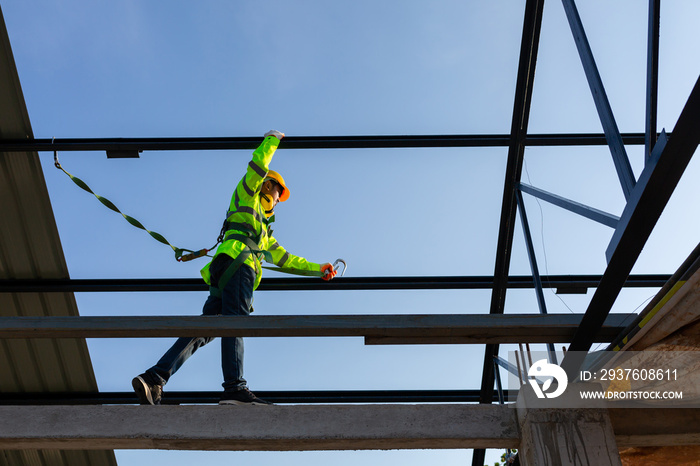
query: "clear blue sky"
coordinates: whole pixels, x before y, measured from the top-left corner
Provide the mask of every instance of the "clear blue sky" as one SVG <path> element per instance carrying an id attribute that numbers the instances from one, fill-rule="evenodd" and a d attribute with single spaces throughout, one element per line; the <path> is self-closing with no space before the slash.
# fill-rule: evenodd
<path id="1" fill-rule="evenodd" d="M 525 1 L 364 1 L 348 2 L 220 1 L 1 1 L 35 137 L 259 136 L 273 128 L 295 136 L 397 134 L 509 133 Z M 284 150 L 284 142 L 271 164 L 290 184 L 292 199 L 278 208 L 275 235 L 288 250 L 318 263 L 346 258 L 349 276 L 406 275 L 493 275 L 507 149 Z M 63 166 L 128 213 L 179 246 L 194 249 L 213 245 L 233 188 L 249 161 L 250 151 L 201 152 L 146 152 L 137 160 L 107 160 L 104 153 L 61 153 Z M 295 389 L 444 389 L 480 387 L 483 346 L 364 347 L 361 339 L 247 339 L 246 376 L 253 390 Z M 204 260 L 179 265 L 170 251 L 108 210 L 52 166 L 51 153 L 40 154 L 71 278 L 197 277 Z M 644 132 L 647 2 L 578 1 L 585 27 L 621 132 Z M 602 132 L 560 1 L 548 1 L 545 10 L 529 132 Z M 489 291 L 361 292 L 257 292 L 255 304 L 257 314 L 489 313 Z M 535 185 L 619 216 L 625 204 L 607 147 L 593 148 L 527 148 L 525 178 Z M 530 198 L 526 200 L 542 274 L 603 273 L 610 229 Z M 289 453 L 116 451 L 120 465 L 146 464 L 147 460 L 182 466 L 205 460 L 211 466 L 235 463 L 304 465 L 471 464 L 471 451 Z M 659 110 L 659 128 L 671 130 L 700 71 L 700 5 L 695 0 L 677 1 L 662 4 Z M 633 273 L 672 273 L 699 241 L 700 160 L 691 163 Z M 130 391 L 130 379 L 154 363 L 173 341 L 168 339 L 89 340 L 92 361 L 101 391 Z M 206 293 L 77 294 L 80 315 L 194 315 L 200 312 Z M 221 382 L 218 340 L 198 352 L 168 384 L 166 390 L 218 390 Z M 559 298 L 547 291 L 549 312 L 584 312 L 592 294 Z M 506 313 L 537 313 L 533 290 L 508 292 Z M 613 311 L 631 312 L 657 291 L 652 289 L 624 290 Z M 519 223 L 515 235 L 511 275 L 530 274 Z M 627 147 L 636 174 L 642 170 L 642 149 Z M 490 450 L 486 459 L 492 464 L 502 452 Z"/>

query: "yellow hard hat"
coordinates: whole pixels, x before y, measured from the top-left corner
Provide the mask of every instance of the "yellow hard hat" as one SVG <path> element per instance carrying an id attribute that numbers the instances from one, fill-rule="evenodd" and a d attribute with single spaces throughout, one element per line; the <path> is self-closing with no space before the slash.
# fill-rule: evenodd
<path id="1" fill-rule="evenodd" d="M 290 194 L 288 187 L 287 187 L 283 178 L 280 174 L 273 170 L 269 170 L 266 179 L 272 179 L 282 186 L 283 190 L 278 201 L 283 202 L 289 198 Z"/>

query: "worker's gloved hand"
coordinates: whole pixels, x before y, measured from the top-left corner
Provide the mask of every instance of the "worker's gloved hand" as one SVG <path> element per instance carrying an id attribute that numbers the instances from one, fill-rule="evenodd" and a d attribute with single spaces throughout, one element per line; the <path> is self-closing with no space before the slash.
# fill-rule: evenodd
<path id="1" fill-rule="evenodd" d="M 322 278 L 323 280 L 328 281 L 335 277 L 337 273 L 337 272 L 330 263 L 326 263 L 321 265 L 321 272 L 324 272 L 324 276 Z"/>
<path id="2" fill-rule="evenodd" d="M 276 130 L 271 130 L 266 133 L 265 133 L 264 137 L 273 136 L 274 136 L 280 140 L 284 137 L 285 137 L 285 134 L 280 132 Z"/>

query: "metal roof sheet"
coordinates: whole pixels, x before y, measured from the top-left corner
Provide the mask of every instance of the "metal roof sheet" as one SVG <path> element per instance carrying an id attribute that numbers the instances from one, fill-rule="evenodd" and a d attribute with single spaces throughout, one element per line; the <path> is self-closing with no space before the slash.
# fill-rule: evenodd
<path id="1" fill-rule="evenodd" d="M 8 279 L 29 278 L 65 278 L 69 276 L 38 155 L 34 153 L 0 153 L 0 277 Z M 0 340 L 0 392 L 98 391 L 85 339 L 29 340 Z M 32 138 L 32 131 L 4 21 L 0 10 L 0 134 L 0 138 Z M 78 311 L 73 293 L 1 293 L 0 298 L 0 316 L 76 316 Z M 4 450 L 0 450 L 0 465 L 41 465 L 45 466 L 116 465 L 114 451 Z"/>

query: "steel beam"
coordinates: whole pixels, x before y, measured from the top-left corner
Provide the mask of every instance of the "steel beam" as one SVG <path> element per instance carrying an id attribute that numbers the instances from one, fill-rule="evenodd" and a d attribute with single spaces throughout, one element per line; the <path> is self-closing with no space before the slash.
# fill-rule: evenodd
<path id="1" fill-rule="evenodd" d="M 601 123 L 609 145 L 616 170 L 626 199 L 630 197 L 636 183 L 634 175 L 608 99 L 588 41 L 574 0 L 562 0 L 567 17 L 591 91 Z"/>
<path id="2" fill-rule="evenodd" d="M 456 314 L 410 315 L 343 315 L 249 316 L 185 316 L 41 317 L 0 317 L 0 338 L 131 338 L 174 337 L 363 337 L 379 339 L 406 339 L 417 338 L 432 344 L 444 339 L 451 343 L 477 344 L 499 342 L 508 343 L 529 342 L 533 343 L 566 342 L 572 337 L 582 318 L 581 314 L 558 314 L 478 315 Z M 632 314 L 612 314 L 606 322 L 606 329 L 598 336 L 604 341 L 612 341 L 636 315 Z"/>
<path id="3" fill-rule="evenodd" d="M 493 289 L 494 278 L 490 276 L 437 276 L 419 277 L 404 276 L 400 277 L 339 277 L 329 282 L 305 278 L 263 278 L 258 291 L 302 291 L 399 290 L 464 289 Z M 208 291 L 208 286 L 199 278 L 155 278 L 153 279 L 22 279 L 0 280 L 0 293 L 88 292 L 197 292 Z M 585 294 L 586 288 L 596 288 L 603 275 L 543 275 L 542 280 L 544 288 L 582 290 Z M 662 287 L 671 276 L 667 274 L 642 274 L 629 276 L 624 287 Z M 509 276 L 505 286 L 510 289 L 525 289 L 534 287 L 532 276 Z"/>
<path id="4" fill-rule="evenodd" d="M 256 395 L 275 404 L 296 404 L 389 403 L 472 403 L 478 401 L 479 390 L 475 389 L 441 390 L 278 390 L 274 391 L 256 390 Z M 67 392 L 13 393 L 0 393 L 0 405 L 26 406 L 31 405 L 111 405 L 138 404 L 134 391 L 129 392 L 91 392 L 87 393 Z M 167 391 L 162 400 L 162 405 L 195 404 L 218 404 L 222 391 Z M 517 390 L 505 390 L 506 394 L 510 400 L 517 397 Z M 494 390 L 493 400 L 498 401 L 498 393 Z"/>
<path id="5" fill-rule="evenodd" d="M 606 257 L 609 263 L 614 252 L 618 246 L 622 236 L 628 225 L 631 217 L 636 211 L 642 195 L 645 191 L 646 186 L 655 170 L 660 157 L 666 146 L 668 139 L 663 131 L 653 150 L 650 158 L 648 159 L 644 169 L 641 174 L 639 180 L 635 189 L 632 193 L 623 211 L 622 215 L 609 244 L 606 250 Z"/>
<path id="6" fill-rule="evenodd" d="M 590 302 L 584 318 L 570 345 L 562 365 L 571 378 L 575 375 L 583 362 L 579 356 L 588 351 L 597 333 L 617 298 L 625 280 L 631 271 L 647 240 L 700 142 L 700 79 L 698 79 L 679 117 L 671 137 L 660 155 L 655 167 L 642 184 L 634 210 L 630 212 L 620 230 L 620 236 L 602 279 Z"/>
<path id="7" fill-rule="evenodd" d="M 508 361 L 498 356 L 494 358 L 494 362 L 505 369 L 514 376 L 521 380 L 522 376 L 514 365 Z"/>
<path id="8" fill-rule="evenodd" d="M 589 219 L 613 228 L 617 227 L 620 218 L 613 215 L 597 209 L 579 203 L 548 192 L 521 182 L 519 186 L 520 191 L 526 193 L 557 206 L 565 209 Z"/>
<path id="9" fill-rule="evenodd" d="M 640 330 L 646 325 L 651 313 L 655 312 L 665 305 L 662 301 L 667 302 L 700 268 L 700 242 L 696 247 L 666 283 L 646 305 L 645 307 L 620 335 L 606 348 L 606 351 L 617 351 L 625 347 Z"/>
<path id="10" fill-rule="evenodd" d="M 656 142 L 657 114 L 658 106 L 658 69 L 659 47 L 660 9 L 660 0 L 649 0 L 648 36 L 647 57 L 647 79 L 646 102 L 645 137 L 645 161 L 649 159 Z"/>
<path id="11" fill-rule="evenodd" d="M 105 151 L 115 154 L 126 154 L 133 156 L 143 151 L 161 151 L 254 150 L 261 141 L 261 137 L 183 137 L 181 138 L 82 138 L 0 139 L 0 152 Z M 511 143 L 511 135 L 463 135 L 385 135 L 363 136 L 286 136 L 282 148 L 289 149 L 353 149 L 386 148 L 495 147 L 509 147 Z M 576 146 L 607 145 L 605 134 L 587 133 L 564 133 L 562 134 L 543 134 L 523 135 L 523 143 L 528 146 Z M 645 142 L 645 133 L 627 133 L 621 136 L 625 144 L 642 146 Z"/>

